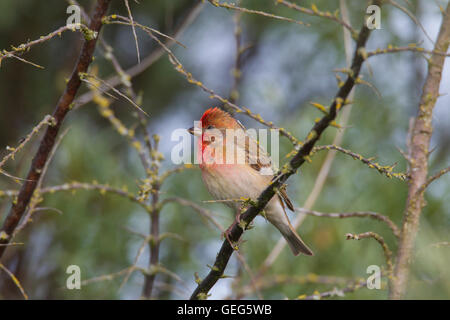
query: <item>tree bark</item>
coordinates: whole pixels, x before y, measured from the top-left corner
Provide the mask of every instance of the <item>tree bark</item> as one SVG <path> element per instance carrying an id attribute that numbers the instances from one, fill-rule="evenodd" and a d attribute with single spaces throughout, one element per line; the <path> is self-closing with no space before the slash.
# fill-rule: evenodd
<path id="1" fill-rule="evenodd" d="M 432 114 L 436 101 L 439 96 L 439 88 L 441 80 L 444 63 L 446 57 L 442 55 L 432 54 L 428 67 L 428 72 L 423 89 L 418 112 L 412 130 L 410 145 L 410 174 L 409 189 L 403 218 L 402 231 L 397 254 L 397 260 L 392 283 L 392 289 L 390 293 L 390 299 L 400 299 L 404 297 L 406 291 L 409 274 L 409 270 L 415 241 L 418 230 L 420 217 L 422 210 L 425 205 L 424 194 L 425 189 L 421 187 L 426 183 L 428 172 L 428 161 L 430 140 L 432 135 Z M 447 52 L 450 40 L 450 3 L 444 14 L 437 41 L 436 40 L 434 51 Z"/>

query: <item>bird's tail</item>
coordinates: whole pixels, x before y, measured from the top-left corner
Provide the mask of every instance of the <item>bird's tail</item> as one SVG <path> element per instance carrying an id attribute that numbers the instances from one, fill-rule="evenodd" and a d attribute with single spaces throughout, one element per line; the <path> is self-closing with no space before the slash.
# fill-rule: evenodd
<path id="1" fill-rule="evenodd" d="M 272 199 L 272 201 L 269 205 L 265 215 L 268 221 L 276 227 L 280 232 L 287 242 L 291 250 L 295 256 L 300 255 L 298 254 L 302 253 L 309 256 L 315 255 L 313 253 L 303 241 L 292 226 L 286 213 L 281 199 Z"/>
<path id="2" fill-rule="evenodd" d="M 285 229 L 287 230 L 281 231 L 280 229 L 280 231 L 287 242 L 291 250 L 295 256 L 296 256 L 301 253 L 311 256 L 314 255 L 312 251 L 310 249 L 303 241 L 290 224 Z"/>
<path id="3" fill-rule="evenodd" d="M 301 253 L 311 256 L 314 255 L 311 250 L 303 241 L 288 221 L 288 223 L 281 223 L 278 220 L 277 223 L 272 223 L 280 232 L 287 242 L 291 250 L 295 256 L 299 255 Z"/>

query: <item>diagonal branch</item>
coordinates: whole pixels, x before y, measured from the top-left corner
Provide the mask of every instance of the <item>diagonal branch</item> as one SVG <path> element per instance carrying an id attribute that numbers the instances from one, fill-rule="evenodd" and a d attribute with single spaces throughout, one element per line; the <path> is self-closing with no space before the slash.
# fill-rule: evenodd
<path id="1" fill-rule="evenodd" d="M 23 287 L 20 282 L 14 274 L 2 264 L 0 262 L 0 269 L 1 269 L 9 276 L 16 286 L 20 291 L 25 300 L 28 300 L 28 296 L 23 288 Z"/>
<path id="2" fill-rule="evenodd" d="M 304 143 L 297 153 L 290 161 L 277 175 L 273 182 L 265 189 L 254 203 L 242 214 L 240 218 L 245 229 L 262 210 L 274 195 L 277 189 L 283 186 L 283 185 L 291 175 L 295 174 L 301 165 L 305 163 L 307 157 L 322 134 L 336 118 L 338 112 L 350 93 L 360 72 L 364 60 L 363 51 L 370 34 L 370 30 L 364 25 L 359 33 L 351 67 L 353 77 L 348 75 L 344 84 L 340 87 L 338 92 L 335 97 L 328 113 L 321 118 L 313 127 L 310 131 Z M 207 297 L 209 291 L 222 276 L 233 251 L 229 241 L 225 240 L 216 258 L 214 265 L 208 275 L 198 285 L 191 296 L 191 299 L 203 299 Z M 235 224 L 231 230 L 229 239 L 233 242 L 237 242 L 244 231 L 239 224 Z M 374 4 L 381 5 L 381 1 L 375 0 Z"/>
<path id="3" fill-rule="evenodd" d="M 0 244 L 5 244 L 10 242 L 12 234 L 20 221 L 26 209 L 35 190 L 43 169 L 46 163 L 56 141 L 57 136 L 63 121 L 70 110 L 75 97 L 81 84 L 81 80 L 78 74 L 86 72 L 92 60 L 97 40 L 97 37 L 85 39 L 79 58 L 64 92 L 58 102 L 53 115 L 56 122 L 54 126 L 48 127 L 38 149 L 36 154 L 33 159 L 27 178 L 20 191 L 16 201 L 13 205 L 5 220 L 2 228 L 0 232 Z M 102 26 L 102 20 L 110 4 L 110 0 L 98 0 L 93 17 L 90 24 L 89 29 L 98 34 Z M 0 246 L 0 259 L 3 254 L 7 246 Z"/>
<path id="4" fill-rule="evenodd" d="M 304 208 L 311 209 L 314 205 L 322 191 L 334 161 L 337 152 L 334 150 L 329 150 L 322 164 L 313 186 L 304 204 Z M 281 237 L 259 268 L 258 276 L 261 276 L 276 260 L 286 245 L 286 241 Z M 344 137 L 345 129 L 344 129 L 350 118 L 352 108 L 352 104 L 349 104 L 343 111 L 340 118 L 344 128 L 337 131 L 333 140 L 333 145 L 341 145 Z M 346 60 L 346 66 L 350 67 L 352 62 L 352 41 L 351 32 L 347 29 L 343 28 L 344 37 L 344 45 Z M 341 0 L 339 1 L 341 12 L 342 20 L 350 25 L 349 13 L 347 4 L 345 0 Z M 292 223 L 293 226 L 296 230 L 301 224 L 306 216 L 303 214 L 297 216 Z M 354 93 L 353 89 L 346 100 L 353 100 Z M 325 113 L 329 112 L 327 108 Z"/>

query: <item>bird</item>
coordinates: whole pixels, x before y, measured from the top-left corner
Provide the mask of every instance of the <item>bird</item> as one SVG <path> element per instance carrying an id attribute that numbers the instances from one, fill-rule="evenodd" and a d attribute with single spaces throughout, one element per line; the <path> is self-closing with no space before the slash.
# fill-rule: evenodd
<path id="1" fill-rule="evenodd" d="M 200 119 L 201 127 L 193 127 L 186 130 L 191 134 L 198 137 L 198 160 L 203 182 L 207 189 L 214 199 L 222 201 L 235 211 L 235 222 L 225 233 L 226 237 L 234 224 L 239 222 L 242 202 L 238 199 L 256 199 L 270 184 L 275 176 L 271 158 L 252 135 L 248 133 L 243 125 L 229 113 L 219 108 L 215 107 L 206 110 Z M 310 256 L 314 254 L 303 241 L 292 226 L 286 213 L 286 207 L 294 212 L 294 207 L 287 195 L 285 187 L 278 189 L 275 195 L 266 206 L 263 213 L 266 219 L 281 233 L 295 256 L 301 253 Z"/>

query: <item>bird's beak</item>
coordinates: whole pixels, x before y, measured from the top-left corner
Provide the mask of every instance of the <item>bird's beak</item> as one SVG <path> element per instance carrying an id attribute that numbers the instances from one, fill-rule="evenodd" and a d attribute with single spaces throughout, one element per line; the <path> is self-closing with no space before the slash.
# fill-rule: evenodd
<path id="1" fill-rule="evenodd" d="M 201 136 L 201 129 L 199 128 L 192 127 L 186 130 L 191 134 L 195 136 Z"/>

